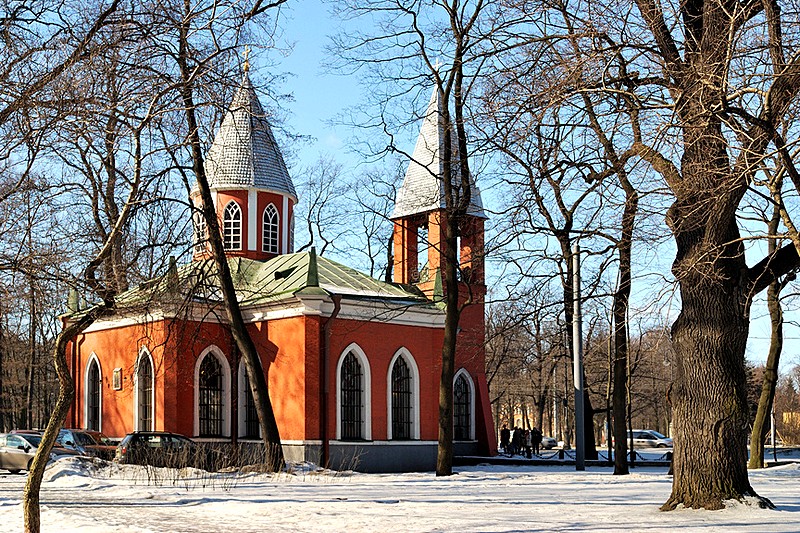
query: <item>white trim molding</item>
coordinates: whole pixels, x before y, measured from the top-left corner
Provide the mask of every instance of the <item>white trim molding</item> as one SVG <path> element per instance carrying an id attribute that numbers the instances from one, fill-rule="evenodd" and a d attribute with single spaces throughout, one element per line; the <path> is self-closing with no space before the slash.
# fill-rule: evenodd
<path id="1" fill-rule="evenodd" d="M 387 396 L 387 440 L 393 440 L 392 427 L 393 422 L 392 407 L 392 372 L 395 364 L 398 359 L 402 358 L 410 370 L 412 382 L 411 385 L 411 440 L 418 440 L 420 437 L 420 393 L 420 375 L 416 362 L 409 350 L 404 347 L 400 347 L 397 351 L 389 363 L 386 382 Z"/>
<path id="2" fill-rule="evenodd" d="M 341 371 L 343 362 L 347 354 L 352 353 L 357 359 L 362 368 L 364 381 L 363 385 L 362 426 L 362 438 L 365 440 L 372 440 L 371 407 L 371 374 L 369 362 L 365 353 L 357 343 L 350 343 L 341 353 L 338 360 L 336 370 L 336 440 L 341 440 Z"/>
<path id="3" fill-rule="evenodd" d="M 199 436 L 199 378 L 200 370 L 203 360 L 208 356 L 212 356 L 216 358 L 220 364 L 222 369 L 222 400 L 223 404 L 222 415 L 222 435 L 219 437 L 230 437 L 231 409 L 231 370 L 227 359 L 220 348 L 215 345 L 209 345 L 199 356 L 196 361 L 194 371 L 194 421 L 193 436 Z"/>
<path id="4" fill-rule="evenodd" d="M 84 392 L 83 427 L 88 429 L 89 413 L 89 370 L 92 363 L 96 363 L 98 370 L 98 385 L 99 389 L 98 408 L 98 425 L 97 430 L 102 432 L 103 410 L 103 379 L 102 366 L 98 357 L 94 351 L 92 351 L 87 361 L 84 373 Z"/>
<path id="5" fill-rule="evenodd" d="M 468 384 L 470 396 L 469 407 L 470 411 L 469 416 L 469 440 L 475 440 L 475 434 L 476 430 L 475 423 L 475 386 L 471 375 L 462 367 L 454 374 L 453 383 L 454 386 L 459 376 L 463 376 Z"/>
<path id="6" fill-rule="evenodd" d="M 145 429 L 141 427 L 141 420 L 139 408 L 140 404 L 139 378 L 140 362 L 146 358 L 149 362 L 151 369 L 151 381 L 150 418 L 152 426 L 149 430 L 156 430 L 155 423 L 155 367 L 152 355 L 146 347 L 142 346 L 139 352 L 134 368 L 133 376 L 134 402 L 134 422 L 133 426 L 135 431 L 141 431 Z"/>
<path id="7" fill-rule="evenodd" d="M 248 189 L 248 212 L 247 216 L 248 222 L 248 250 L 253 251 L 257 250 L 258 232 L 258 218 L 257 195 L 257 191 L 253 189 Z"/>
<path id="8" fill-rule="evenodd" d="M 287 254 L 289 251 L 289 218 L 288 213 L 289 209 L 288 204 L 288 196 L 283 195 L 282 208 L 282 215 L 279 219 L 282 226 L 282 232 L 281 230 L 282 237 L 280 240 L 280 250 L 282 250 L 282 254 Z"/>

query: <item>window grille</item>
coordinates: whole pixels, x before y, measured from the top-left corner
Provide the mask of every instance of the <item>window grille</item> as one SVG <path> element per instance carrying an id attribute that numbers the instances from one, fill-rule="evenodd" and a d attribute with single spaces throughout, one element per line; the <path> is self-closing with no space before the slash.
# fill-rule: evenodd
<path id="1" fill-rule="evenodd" d="M 100 430 L 100 396 L 101 392 L 100 371 L 97 361 L 93 359 L 90 363 L 88 374 L 87 393 L 87 418 L 86 425 L 87 429 L 98 431 Z"/>
<path id="2" fill-rule="evenodd" d="M 240 250 L 242 237 L 242 213 L 239 205 L 235 202 L 231 200 L 226 207 L 223 214 L 223 234 L 224 248 L 228 250 Z"/>
<path id="3" fill-rule="evenodd" d="M 363 438 L 362 428 L 363 424 L 363 371 L 357 357 L 350 351 L 345 357 L 342 365 L 340 377 L 340 395 L 341 429 L 340 436 L 342 440 L 358 440 Z"/>
<path id="4" fill-rule="evenodd" d="M 256 407 L 252 390 L 250 386 L 249 379 L 245 376 L 245 428 L 245 433 L 244 437 L 249 438 L 258 438 L 260 435 L 260 427 Z"/>
<path id="5" fill-rule="evenodd" d="M 293 215 L 290 221 L 289 228 L 288 249 L 288 253 L 294 253 L 295 249 L 294 235 L 295 231 L 295 223 Z"/>
<path id="6" fill-rule="evenodd" d="M 143 356 L 140 359 L 137 371 L 138 413 L 138 429 L 141 431 L 153 431 L 153 426 L 152 422 L 153 420 L 152 414 L 153 370 L 149 357 Z"/>
<path id="7" fill-rule="evenodd" d="M 470 424 L 470 408 L 471 406 L 470 389 L 466 379 L 463 375 L 459 375 L 454 384 L 453 394 L 454 422 L 454 440 L 469 440 L 471 431 Z"/>
<path id="8" fill-rule="evenodd" d="M 202 213 L 198 212 L 194 214 L 194 228 L 195 226 L 194 244 L 196 253 L 201 253 L 205 252 L 207 248 L 208 232 L 207 225 Z"/>
<path id="9" fill-rule="evenodd" d="M 276 207 L 270 203 L 263 212 L 263 238 L 262 251 L 275 254 L 279 253 L 279 216 Z"/>
<path id="10" fill-rule="evenodd" d="M 405 440 L 412 438 L 411 432 L 412 426 L 412 379 L 409 367 L 403 357 L 398 357 L 393 366 L 391 375 L 392 421 L 392 439 Z"/>
<path id="11" fill-rule="evenodd" d="M 223 414 L 223 376 L 221 364 L 214 355 L 208 354 L 201 363 L 199 381 L 199 433 L 200 437 L 222 436 Z"/>

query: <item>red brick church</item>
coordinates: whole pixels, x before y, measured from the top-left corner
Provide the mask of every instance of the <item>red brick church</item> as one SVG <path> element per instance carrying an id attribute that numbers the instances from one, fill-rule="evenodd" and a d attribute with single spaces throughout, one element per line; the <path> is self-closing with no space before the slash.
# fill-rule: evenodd
<path id="1" fill-rule="evenodd" d="M 260 354 L 287 459 L 369 471 L 433 470 L 438 436 L 438 399 L 444 319 L 439 272 L 443 199 L 441 184 L 439 94 L 434 91 L 394 212 L 394 284 L 378 280 L 311 252 L 293 253 L 294 208 L 298 198 L 282 156 L 253 87 L 246 73 L 207 155 L 206 168 L 242 310 Z M 117 439 L 134 430 L 167 430 L 205 441 L 239 443 L 257 440 L 259 431 L 245 369 L 226 326 L 205 236 L 207 228 L 195 217 L 194 261 L 182 266 L 172 264 L 166 273 L 119 296 L 116 314 L 96 322 L 69 346 L 69 360 L 77 392 L 67 425 L 100 430 Z M 490 454 L 496 448 L 485 373 L 484 274 L 482 259 L 485 219 L 478 188 L 473 187 L 473 204 L 460 241 L 461 290 L 475 301 L 461 315 L 454 387 L 454 427 L 456 454 Z"/>

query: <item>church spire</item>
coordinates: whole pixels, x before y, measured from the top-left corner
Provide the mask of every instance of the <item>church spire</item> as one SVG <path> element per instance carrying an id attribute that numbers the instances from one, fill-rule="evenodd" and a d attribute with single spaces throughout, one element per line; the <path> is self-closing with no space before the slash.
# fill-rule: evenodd
<path id="1" fill-rule="evenodd" d="M 222 222 L 223 241 L 228 255 L 263 260 L 293 251 L 293 217 L 297 196 L 294 186 L 268 120 L 249 77 L 250 61 L 248 47 L 245 51 L 241 86 L 236 91 L 219 129 L 206 155 L 205 168 L 217 214 Z M 209 254 L 205 234 L 206 228 L 196 212 L 195 217 L 195 258 L 204 258 Z M 194 205 L 201 205 L 197 189 L 191 194 Z"/>
<path id="2" fill-rule="evenodd" d="M 442 116 L 442 93 L 435 87 L 424 116 L 419 135 L 402 185 L 398 192 L 394 210 L 390 218 L 395 219 L 411 215 L 419 214 L 446 208 L 443 181 L 442 180 L 444 165 L 443 161 L 445 126 Z M 471 186 L 471 201 L 468 210 L 469 215 L 485 218 L 479 189 L 472 181 Z M 458 151 L 457 140 L 454 133 L 451 136 L 452 165 L 458 172 Z"/>
<path id="3" fill-rule="evenodd" d="M 206 157 L 206 170 L 211 188 L 230 187 L 254 187 L 292 196 L 296 200 L 295 189 L 265 113 L 249 77 L 249 54 L 246 54 L 243 69 L 242 83 L 236 92 L 219 130 Z"/>

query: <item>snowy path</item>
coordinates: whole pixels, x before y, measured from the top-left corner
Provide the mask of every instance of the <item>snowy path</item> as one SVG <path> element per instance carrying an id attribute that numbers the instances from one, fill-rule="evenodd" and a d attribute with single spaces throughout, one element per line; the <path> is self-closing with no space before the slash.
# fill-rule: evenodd
<path id="1" fill-rule="evenodd" d="M 377 475 L 308 474 L 248 477 L 223 488 L 225 481 L 215 477 L 214 488 L 186 490 L 184 486 L 150 486 L 132 481 L 130 471 L 119 471 L 111 477 L 90 477 L 77 466 L 63 462 L 47 472 L 42 495 L 42 531 L 126 532 L 309 531 L 384 531 L 388 532 L 439 531 L 634 531 L 800 531 L 800 466 L 790 465 L 750 475 L 755 490 L 777 503 L 778 511 L 765 511 L 741 505 L 715 512 L 684 510 L 662 514 L 657 508 L 669 495 L 671 481 L 662 470 L 639 469 L 628 477 L 613 477 L 607 469 L 579 472 L 562 467 L 521 467 L 485 466 L 461 468 L 459 475 L 444 479 L 429 474 Z M 22 528 L 20 499 L 25 477 L 0 474 L 0 522 L 11 532 Z"/>

